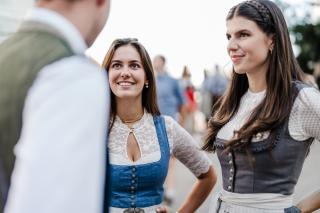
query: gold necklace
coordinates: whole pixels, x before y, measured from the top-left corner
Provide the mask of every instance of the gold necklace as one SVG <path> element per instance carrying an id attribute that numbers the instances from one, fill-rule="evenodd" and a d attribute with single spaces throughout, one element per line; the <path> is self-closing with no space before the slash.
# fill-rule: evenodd
<path id="1" fill-rule="evenodd" d="M 122 120 L 123 123 L 128 124 L 134 123 L 140 120 L 143 116 L 143 114 L 139 116 L 135 119 L 131 120 Z"/>

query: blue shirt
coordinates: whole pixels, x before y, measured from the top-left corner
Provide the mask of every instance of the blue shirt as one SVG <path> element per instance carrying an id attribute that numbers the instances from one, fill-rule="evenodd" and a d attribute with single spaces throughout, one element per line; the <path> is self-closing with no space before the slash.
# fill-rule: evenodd
<path id="1" fill-rule="evenodd" d="M 207 86 L 206 86 L 211 93 L 211 94 L 216 95 L 222 95 L 227 87 L 228 83 L 228 81 L 226 77 L 219 73 L 215 73 L 214 75 L 210 76 L 208 81 L 206 82 L 208 83 Z"/>
<path id="2" fill-rule="evenodd" d="M 161 73 L 157 75 L 156 84 L 157 82 L 157 99 L 159 106 L 161 114 L 170 116 L 177 120 L 177 115 L 179 111 L 179 108 L 184 104 L 185 100 L 180 86 L 178 80 L 175 79 L 171 77 L 166 73 Z"/>

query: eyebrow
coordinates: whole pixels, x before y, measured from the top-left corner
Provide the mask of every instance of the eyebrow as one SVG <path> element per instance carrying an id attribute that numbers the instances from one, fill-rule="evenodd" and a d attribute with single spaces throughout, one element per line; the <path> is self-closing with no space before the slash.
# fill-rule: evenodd
<path id="1" fill-rule="evenodd" d="M 250 33 L 251 31 L 247 29 L 239 29 L 241 30 L 237 30 L 234 34 L 238 34 L 243 32 L 247 32 Z M 226 35 L 230 35 L 231 34 L 227 32 Z"/>
<path id="2" fill-rule="evenodd" d="M 142 62 L 138 60 L 130 60 L 129 63 L 138 63 L 142 64 Z M 112 60 L 111 63 L 123 63 L 123 61 L 119 60 Z"/>
<path id="3" fill-rule="evenodd" d="M 132 63 L 134 62 L 137 63 L 143 63 L 141 61 L 137 60 L 132 60 L 128 62 Z"/>
<path id="4" fill-rule="evenodd" d="M 111 60 L 111 63 L 119 62 L 118 63 L 123 61 L 117 60 Z"/>

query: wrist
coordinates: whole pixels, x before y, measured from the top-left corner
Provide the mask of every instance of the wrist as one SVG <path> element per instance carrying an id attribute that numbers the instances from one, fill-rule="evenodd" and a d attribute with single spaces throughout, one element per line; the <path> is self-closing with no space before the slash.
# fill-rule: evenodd
<path id="1" fill-rule="evenodd" d="M 298 204 L 299 205 L 295 205 L 296 208 L 302 213 L 307 213 L 307 212 L 303 207 Z"/>

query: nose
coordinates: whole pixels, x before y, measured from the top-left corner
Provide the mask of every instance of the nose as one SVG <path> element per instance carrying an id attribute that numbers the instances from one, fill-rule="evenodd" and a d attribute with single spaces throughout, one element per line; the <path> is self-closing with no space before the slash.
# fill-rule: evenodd
<path id="1" fill-rule="evenodd" d="M 121 77 L 126 78 L 130 76 L 130 72 L 128 68 L 123 68 L 125 69 L 122 69 L 121 73 Z"/>
<path id="2" fill-rule="evenodd" d="M 237 43 L 234 39 L 230 39 L 227 46 L 227 50 L 229 51 L 233 51 L 238 49 L 239 47 Z"/>

